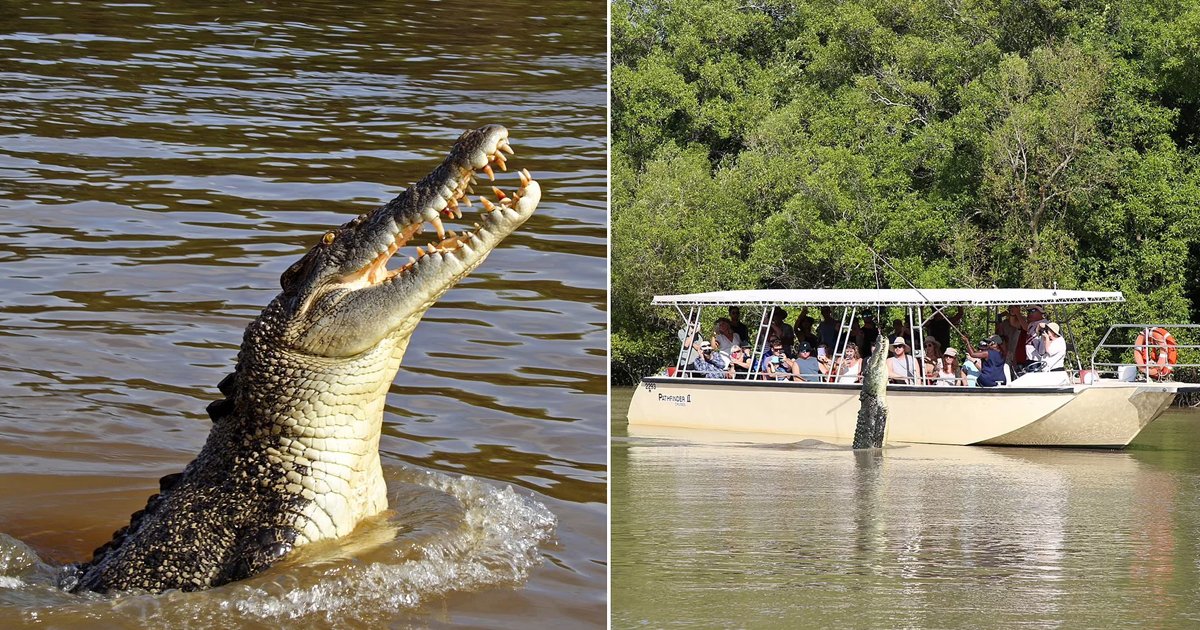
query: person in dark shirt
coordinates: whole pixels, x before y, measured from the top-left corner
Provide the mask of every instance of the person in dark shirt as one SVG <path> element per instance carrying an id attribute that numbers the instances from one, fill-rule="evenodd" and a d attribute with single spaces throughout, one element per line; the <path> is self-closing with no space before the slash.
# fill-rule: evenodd
<path id="1" fill-rule="evenodd" d="M 971 357 L 983 359 L 977 383 L 979 387 L 994 387 L 1007 384 L 1007 379 L 1004 370 L 1005 362 L 1000 347 L 1002 340 L 998 335 L 994 335 L 987 340 L 987 349 L 968 352 Z M 964 336 L 962 338 L 965 345 L 969 347 L 969 339 Z"/>
<path id="2" fill-rule="evenodd" d="M 834 349 L 837 345 L 839 334 L 839 330 L 840 322 L 833 317 L 832 310 L 830 306 L 823 306 L 820 311 L 822 316 L 822 320 L 817 327 L 818 346 L 823 345 L 830 349 Z"/>
<path id="3" fill-rule="evenodd" d="M 860 353 L 863 359 L 869 358 L 875 349 L 873 345 L 879 334 L 873 314 L 869 312 L 863 313 L 863 323 L 860 329 L 861 334 Z"/>
<path id="4" fill-rule="evenodd" d="M 924 328 L 928 336 L 938 340 L 942 348 L 946 348 L 950 347 L 950 336 L 952 327 L 960 324 L 964 316 L 964 310 L 961 305 L 957 307 L 957 313 L 947 319 L 946 314 L 944 309 L 935 312 L 926 322 Z"/>

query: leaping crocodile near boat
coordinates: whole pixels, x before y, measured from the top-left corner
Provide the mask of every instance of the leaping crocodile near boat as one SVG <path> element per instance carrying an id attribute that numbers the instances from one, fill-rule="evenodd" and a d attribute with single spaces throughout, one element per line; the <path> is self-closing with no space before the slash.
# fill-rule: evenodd
<path id="1" fill-rule="evenodd" d="M 532 215 L 540 199 L 540 186 L 522 169 L 519 190 L 507 195 L 495 187 L 497 202 L 479 198 L 483 208 L 474 229 L 459 234 L 445 229 L 443 220 L 462 219 L 461 201 L 470 206 L 469 190 L 478 172 L 494 178 L 493 166 L 506 170 L 506 155 L 512 153 L 505 127 L 490 125 L 462 134 L 439 167 L 391 201 L 323 235 L 317 244 L 281 276 L 282 291 L 246 329 L 235 370 L 218 385 L 224 398 L 207 406 L 213 425 L 204 448 L 182 472 L 161 478 L 159 493 L 86 562 L 67 568 L 59 583 L 70 591 L 162 590 L 201 590 L 258 574 L 302 545 L 346 535 L 360 522 L 389 506 L 378 452 L 385 398 L 417 322 L 439 297 L 481 263 L 492 249 Z M 429 224 L 437 233 L 433 243 L 393 271 L 386 268 L 390 259 Z"/>

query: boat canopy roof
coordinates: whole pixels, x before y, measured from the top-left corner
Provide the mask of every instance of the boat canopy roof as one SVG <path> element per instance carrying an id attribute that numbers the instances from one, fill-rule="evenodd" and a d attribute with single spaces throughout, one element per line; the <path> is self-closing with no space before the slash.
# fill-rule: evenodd
<path id="1" fill-rule="evenodd" d="M 652 300 L 654 305 L 704 306 L 709 305 L 738 305 L 869 306 L 984 306 L 1078 304 L 1124 302 L 1123 293 L 1050 289 L 995 288 L 976 289 L 790 289 L 722 291 L 681 295 L 657 296 Z"/>

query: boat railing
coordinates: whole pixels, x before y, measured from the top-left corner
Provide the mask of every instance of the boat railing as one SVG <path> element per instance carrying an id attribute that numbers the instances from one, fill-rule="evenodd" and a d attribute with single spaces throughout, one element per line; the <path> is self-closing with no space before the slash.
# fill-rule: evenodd
<path id="1" fill-rule="evenodd" d="M 1172 369 L 1154 374 L 1156 365 L 1147 359 L 1140 365 L 1135 358 L 1136 353 L 1150 345 L 1161 345 L 1144 343 L 1138 344 L 1136 340 L 1139 334 L 1144 334 L 1148 341 L 1152 330 L 1159 328 L 1175 332 L 1184 331 L 1188 333 L 1185 339 L 1200 339 L 1200 324 L 1189 324 L 1115 324 L 1110 326 L 1093 351 L 1090 362 L 1092 371 L 1098 375 L 1114 373 L 1119 380 L 1133 380 L 1140 377 L 1148 381 L 1162 381 L 1171 379 L 1173 370 L 1180 367 L 1200 368 L 1200 363 L 1180 362 L 1169 363 Z M 1174 332 L 1172 338 L 1174 350 L 1200 350 L 1200 343 L 1179 343 L 1173 339 Z M 1111 361 L 1100 360 L 1102 352 L 1128 360 Z M 1133 335 L 1125 334 L 1132 331 Z"/>

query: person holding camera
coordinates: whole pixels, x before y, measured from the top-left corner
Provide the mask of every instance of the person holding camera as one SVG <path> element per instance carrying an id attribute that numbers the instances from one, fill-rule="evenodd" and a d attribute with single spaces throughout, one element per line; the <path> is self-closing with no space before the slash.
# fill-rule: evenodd
<path id="1" fill-rule="evenodd" d="M 981 359 L 980 373 L 976 382 L 979 387 L 993 387 L 1007 385 L 1007 377 L 1004 371 L 1005 361 L 1001 349 L 1003 341 L 999 335 L 994 335 L 980 343 L 979 351 L 967 352 L 968 357 Z M 965 347 L 970 347 L 970 342 L 967 337 L 962 336 Z"/>
<path id="2" fill-rule="evenodd" d="M 730 350 L 727 371 L 728 378 L 748 378 L 745 376 L 737 376 L 747 374 L 751 369 L 751 365 L 750 358 L 747 352 L 737 345 L 733 345 Z"/>
<path id="3" fill-rule="evenodd" d="M 691 364 L 692 376 L 708 378 L 718 378 L 723 379 L 727 377 L 726 369 L 727 363 L 722 354 L 714 349 L 709 341 L 701 341 L 693 343 L 693 348 L 698 354 Z"/>
<path id="4" fill-rule="evenodd" d="M 784 344 L 780 340 L 772 338 L 770 342 L 770 348 L 762 360 L 764 377 L 768 380 L 801 380 L 798 365 L 794 359 L 786 353 Z"/>
<path id="5" fill-rule="evenodd" d="M 1048 372 L 1065 371 L 1064 364 L 1066 352 L 1066 341 L 1061 335 L 1060 325 L 1055 322 L 1043 322 L 1037 328 L 1038 341 L 1033 357 L 1033 361 L 1039 361 L 1043 363 L 1042 372 Z"/>
<path id="6" fill-rule="evenodd" d="M 823 360 L 812 355 L 812 347 L 810 343 L 806 341 L 801 341 L 797 349 L 798 357 L 793 361 L 797 367 L 797 372 L 799 376 L 799 380 L 807 382 L 820 382 L 824 374 L 827 370 L 826 363 L 827 359 Z"/>

